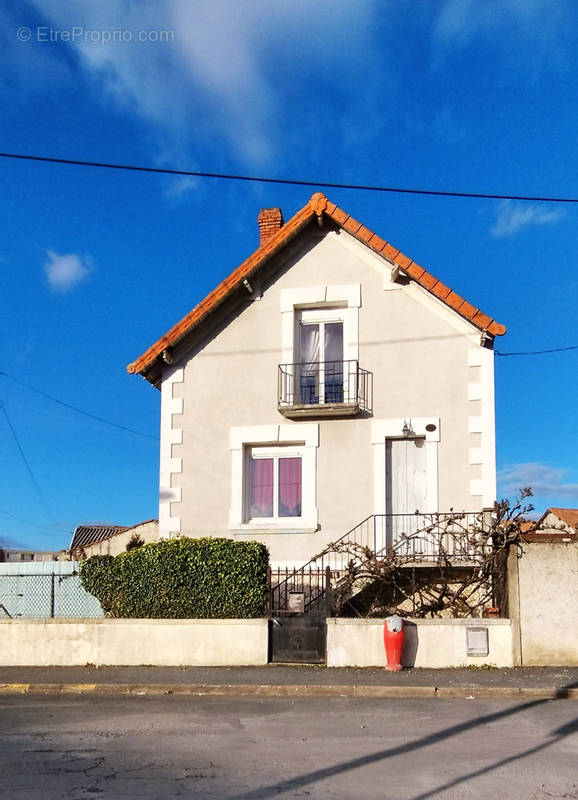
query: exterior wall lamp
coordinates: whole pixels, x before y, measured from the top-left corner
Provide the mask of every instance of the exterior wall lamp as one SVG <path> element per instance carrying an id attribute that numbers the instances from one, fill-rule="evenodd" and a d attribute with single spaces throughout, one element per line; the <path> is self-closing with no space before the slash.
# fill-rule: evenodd
<path id="1" fill-rule="evenodd" d="M 411 424 L 411 418 L 409 421 L 405 420 L 404 421 L 402 429 L 402 435 L 406 438 L 415 434 Z"/>

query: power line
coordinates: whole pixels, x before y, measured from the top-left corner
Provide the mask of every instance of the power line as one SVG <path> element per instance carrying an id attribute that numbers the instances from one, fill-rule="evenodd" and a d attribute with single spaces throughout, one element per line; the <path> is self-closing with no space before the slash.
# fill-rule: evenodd
<path id="1" fill-rule="evenodd" d="M 26 520 L 10 513 L 0 510 L 0 515 L 8 517 L 12 519 L 21 523 L 41 529 L 47 532 L 53 533 L 58 536 L 57 532 L 47 530 L 49 526 Z M 58 527 L 63 531 L 68 530 L 67 526 L 59 525 Z"/>
<path id="2" fill-rule="evenodd" d="M 522 356 L 541 355 L 562 352 L 573 351 L 578 350 L 578 345 L 572 346 L 531 351 L 502 352 L 494 349 L 495 355 L 502 357 L 511 356 Z"/>
<path id="3" fill-rule="evenodd" d="M 110 426 L 154 441 L 159 441 L 158 437 L 153 436 L 119 424 L 98 416 L 76 407 L 49 394 L 19 380 L 4 372 L 0 372 L 0 376 L 5 377 L 19 385 L 59 405 L 75 412 L 83 415 L 93 420 Z"/>
<path id="4" fill-rule="evenodd" d="M 0 402 L 0 408 L 4 414 L 7 422 L 23 461 L 38 495 L 50 518 L 55 525 L 59 525 L 58 524 L 41 490 L 38 482 L 33 472 L 30 464 L 25 454 L 14 427 L 9 416 L 6 408 L 4 404 Z"/>
<path id="5" fill-rule="evenodd" d="M 477 199 L 507 200 L 569 204 L 578 203 L 578 197 L 539 196 L 508 194 L 451 191 L 364 184 L 352 184 L 323 181 L 256 176 L 165 168 L 142 165 L 133 165 L 24 154 L 0 152 L 0 158 L 56 164 L 169 175 L 272 184 L 314 187 L 318 188 L 337 189 L 445 197 Z"/>

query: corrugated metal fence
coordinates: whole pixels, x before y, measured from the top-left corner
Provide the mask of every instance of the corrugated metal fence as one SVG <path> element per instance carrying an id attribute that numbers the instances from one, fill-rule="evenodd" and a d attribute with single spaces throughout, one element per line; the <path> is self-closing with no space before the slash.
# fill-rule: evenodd
<path id="1" fill-rule="evenodd" d="M 100 603 L 82 587 L 78 573 L 78 562 L 53 562 L 0 563 L 0 617 L 25 618 L 95 618 L 104 616 Z"/>

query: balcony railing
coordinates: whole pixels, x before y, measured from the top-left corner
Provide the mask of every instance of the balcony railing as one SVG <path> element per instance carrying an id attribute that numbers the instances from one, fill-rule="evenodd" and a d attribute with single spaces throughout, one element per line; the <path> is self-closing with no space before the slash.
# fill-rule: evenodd
<path id="1" fill-rule="evenodd" d="M 278 408 L 281 413 L 290 417 L 332 415 L 336 416 L 353 415 L 363 411 L 371 411 L 372 389 L 372 373 L 361 368 L 356 360 L 332 361 L 286 364 L 279 365 L 278 378 Z"/>

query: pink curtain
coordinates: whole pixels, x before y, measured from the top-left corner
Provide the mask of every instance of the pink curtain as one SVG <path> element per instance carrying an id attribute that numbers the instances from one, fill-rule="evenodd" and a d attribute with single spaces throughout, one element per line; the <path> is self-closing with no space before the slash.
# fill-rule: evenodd
<path id="1" fill-rule="evenodd" d="M 279 516 L 295 517 L 301 515 L 302 465 L 300 456 L 291 458 L 283 458 L 279 459 Z"/>
<path id="2" fill-rule="evenodd" d="M 251 506 L 250 517 L 273 517 L 273 459 L 251 459 L 251 493 L 250 504 Z"/>

